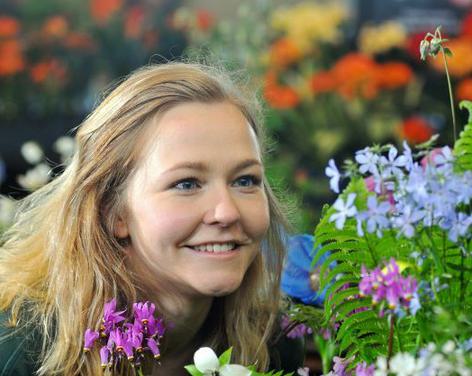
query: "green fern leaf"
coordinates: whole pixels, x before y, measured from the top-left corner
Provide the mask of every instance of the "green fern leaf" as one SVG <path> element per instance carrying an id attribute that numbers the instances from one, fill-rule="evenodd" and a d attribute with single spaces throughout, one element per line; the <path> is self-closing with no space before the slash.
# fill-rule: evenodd
<path id="1" fill-rule="evenodd" d="M 459 139 L 455 143 L 453 152 L 456 158 L 457 164 L 457 169 L 461 171 L 472 170 L 472 101 L 463 101 L 458 105 L 462 109 L 467 109 L 469 112 L 469 118 L 468 123 L 460 134 Z"/>

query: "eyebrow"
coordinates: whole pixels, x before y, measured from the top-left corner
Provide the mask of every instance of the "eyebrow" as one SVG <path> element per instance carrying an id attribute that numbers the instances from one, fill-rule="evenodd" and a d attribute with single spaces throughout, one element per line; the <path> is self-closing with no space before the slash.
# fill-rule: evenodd
<path id="1" fill-rule="evenodd" d="M 204 172 L 208 170 L 208 167 L 204 163 L 198 162 L 193 162 L 190 161 L 186 162 L 178 163 L 162 173 L 165 174 L 181 169 L 189 169 Z M 239 162 L 232 170 L 233 173 L 253 166 L 258 166 L 262 167 L 262 163 L 256 159 L 246 159 Z"/>

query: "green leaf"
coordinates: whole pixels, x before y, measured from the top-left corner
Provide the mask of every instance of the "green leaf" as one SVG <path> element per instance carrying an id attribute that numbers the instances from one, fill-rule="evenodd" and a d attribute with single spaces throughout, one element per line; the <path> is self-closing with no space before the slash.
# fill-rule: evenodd
<path id="1" fill-rule="evenodd" d="M 456 159 L 456 167 L 459 171 L 472 170 L 472 101 L 463 101 L 458 105 L 462 109 L 467 109 L 469 112 L 469 118 L 468 123 L 461 132 L 459 136 L 459 139 L 455 142 L 453 152 Z"/>
<path id="2" fill-rule="evenodd" d="M 184 368 L 193 376 L 204 376 L 204 374 L 198 370 L 195 366 L 196 365 L 186 365 Z"/>
<path id="3" fill-rule="evenodd" d="M 222 366 L 228 364 L 229 364 L 231 358 L 232 348 L 231 346 L 230 348 L 220 355 L 220 357 L 218 358 L 220 366 Z"/>

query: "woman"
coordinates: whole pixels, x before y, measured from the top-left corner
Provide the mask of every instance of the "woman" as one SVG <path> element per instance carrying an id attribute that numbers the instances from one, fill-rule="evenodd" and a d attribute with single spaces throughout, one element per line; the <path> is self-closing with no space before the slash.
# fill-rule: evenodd
<path id="1" fill-rule="evenodd" d="M 83 354 L 83 334 L 87 328 L 99 327 L 105 301 L 116 298 L 119 306 L 129 308 L 133 302 L 148 300 L 155 303 L 161 316 L 172 325 L 163 339 L 161 365 L 153 370 L 156 375 L 184 375 L 183 365 L 191 363 L 193 351 L 205 344 L 219 351 L 233 346 L 233 363 L 256 364 L 262 371 L 270 366 L 294 370 L 300 361 L 296 351 L 293 364 L 283 364 L 287 357 L 280 345 L 271 343 L 278 328 L 277 316 L 280 302 L 279 283 L 284 251 L 281 235 L 285 222 L 282 212 L 264 176 L 263 162 L 264 142 L 256 99 L 235 86 L 226 74 L 194 64 L 170 63 L 165 65 L 145 67 L 133 73 L 109 94 L 77 130 L 77 152 L 63 174 L 24 200 L 16 222 L 5 235 L 0 254 L 0 309 L 17 330 L 3 329 L 2 366 L 9 370 L 16 366 L 29 372 L 37 370 L 39 375 L 62 374 L 98 375 L 102 372 L 98 353 Z"/>

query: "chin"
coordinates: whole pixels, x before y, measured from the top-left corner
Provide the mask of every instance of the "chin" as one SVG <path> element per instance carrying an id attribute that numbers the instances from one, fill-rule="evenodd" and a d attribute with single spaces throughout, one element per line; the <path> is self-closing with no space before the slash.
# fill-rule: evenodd
<path id="1" fill-rule="evenodd" d="M 202 291 L 205 295 L 215 297 L 222 297 L 230 294 L 237 290 L 240 286 L 243 278 L 236 278 L 232 280 L 229 278 L 222 283 L 218 284 L 215 283 L 208 286 Z"/>

